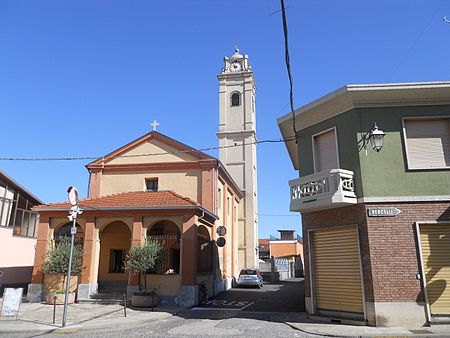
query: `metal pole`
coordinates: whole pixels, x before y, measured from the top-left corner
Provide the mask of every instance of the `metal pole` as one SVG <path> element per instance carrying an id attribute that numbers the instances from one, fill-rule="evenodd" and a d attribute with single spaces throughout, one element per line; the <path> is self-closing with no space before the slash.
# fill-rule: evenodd
<path id="1" fill-rule="evenodd" d="M 66 327 L 67 312 L 68 300 L 70 288 L 70 280 L 71 276 L 72 260 L 74 243 L 74 239 L 76 231 L 76 215 L 79 207 L 75 206 L 71 209 L 73 209 L 73 215 L 72 213 L 73 220 L 73 224 L 71 230 L 71 244 L 70 251 L 68 268 L 67 275 L 66 290 L 64 304 L 63 316 L 62 323 L 62 327 Z"/>

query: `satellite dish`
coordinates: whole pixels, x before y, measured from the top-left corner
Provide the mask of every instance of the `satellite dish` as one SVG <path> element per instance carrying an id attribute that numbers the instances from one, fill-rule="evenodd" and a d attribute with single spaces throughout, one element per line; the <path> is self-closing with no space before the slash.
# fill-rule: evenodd
<path id="1" fill-rule="evenodd" d="M 76 188 L 72 186 L 70 186 L 67 191 L 68 193 L 68 198 L 71 205 L 73 206 L 77 205 L 78 201 L 78 192 Z"/>

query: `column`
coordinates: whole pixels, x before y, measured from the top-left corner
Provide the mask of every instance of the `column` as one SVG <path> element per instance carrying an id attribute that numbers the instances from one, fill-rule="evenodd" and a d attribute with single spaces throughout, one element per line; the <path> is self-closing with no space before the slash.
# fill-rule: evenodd
<path id="1" fill-rule="evenodd" d="M 98 289 L 97 277 L 98 275 L 98 263 L 99 261 L 97 256 L 99 243 L 99 235 L 98 230 L 95 225 L 95 217 L 86 218 L 86 224 L 84 233 L 83 256 L 83 261 L 80 282 L 78 286 L 78 299 L 89 299 L 89 296 L 97 293 Z"/>
<path id="2" fill-rule="evenodd" d="M 180 305 L 186 307 L 190 307 L 198 303 L 197 271 L 197 216 L 194 215 L 183 223 L 182 229 L 181 248 L 181 284 L 179 296 L 180 300 Z"/>
<path id="3" fill-rule="evenodd" d="M 143 226 L 142 217 L 135 217 L 133 220 L 132 230 L 131 237 L 131 246 L 140 245 L 144 244 L 144 230 Z M 129 271 L 129 276 L 128 280 L 127 293 L 129 299 L 133 293 L 139 289 L 140 280 L 139 279 L 139 273 L 135 272 Z M 145 278 L 145 274 L 143 277 Z"/>
<path id="4" fill-rule="evenodd" d="M 28 285 L 27 300 L 30 302 L 41 302 L 43 295 L 43 282 L 44 276 L 42 268 L 45 258 L 45 256 L 49 248 L 50 222 L 50 217 L 41 214 L 38 227 L 38 235 L 36 244 L 34 264 L 33 268 L 31 284 Z"/>

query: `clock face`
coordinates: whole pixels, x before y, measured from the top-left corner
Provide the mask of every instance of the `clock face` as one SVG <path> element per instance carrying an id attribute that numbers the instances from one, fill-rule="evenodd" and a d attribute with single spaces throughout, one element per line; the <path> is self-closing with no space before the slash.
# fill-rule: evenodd
<path id="1" fill-rule="evenodd" d="M 232 63 L 231 63 L 230 67 L 230 71 L 235 72 L 239 71 L 241 70 L 241 66 L 240 62 L 236 61 Z"/>

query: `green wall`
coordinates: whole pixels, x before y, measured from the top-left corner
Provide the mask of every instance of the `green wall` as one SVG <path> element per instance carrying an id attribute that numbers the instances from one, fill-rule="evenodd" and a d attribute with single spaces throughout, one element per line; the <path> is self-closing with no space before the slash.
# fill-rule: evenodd
<path id="1" fill-rule="evenodd" d="M 440 170 L 407 170 L 406 157 L 404 148 L 401 119 L 405 117 L 424 116 L 450 116 L 450 106 L 429 106 L 425 107 L 400 107 L 366 108 L 354 109 L 301 131 L 297 135 L 299 142 L 300 175 L 304 176 L 314 173 L 312 150 L 312 135 L 336 126 L 339 149 L 339 155 L 341 168 L 354 171 L 355 191 L 358 197 L 428 196 L 437 195 L 450 195 L 450 169 Z M 377 154 L 368 144 L 367 155 L 363 148 L 358 154 L 358 142 L 363 134 L 372 128 L 375 122 L 386 133 L 383 149 Z"/>

